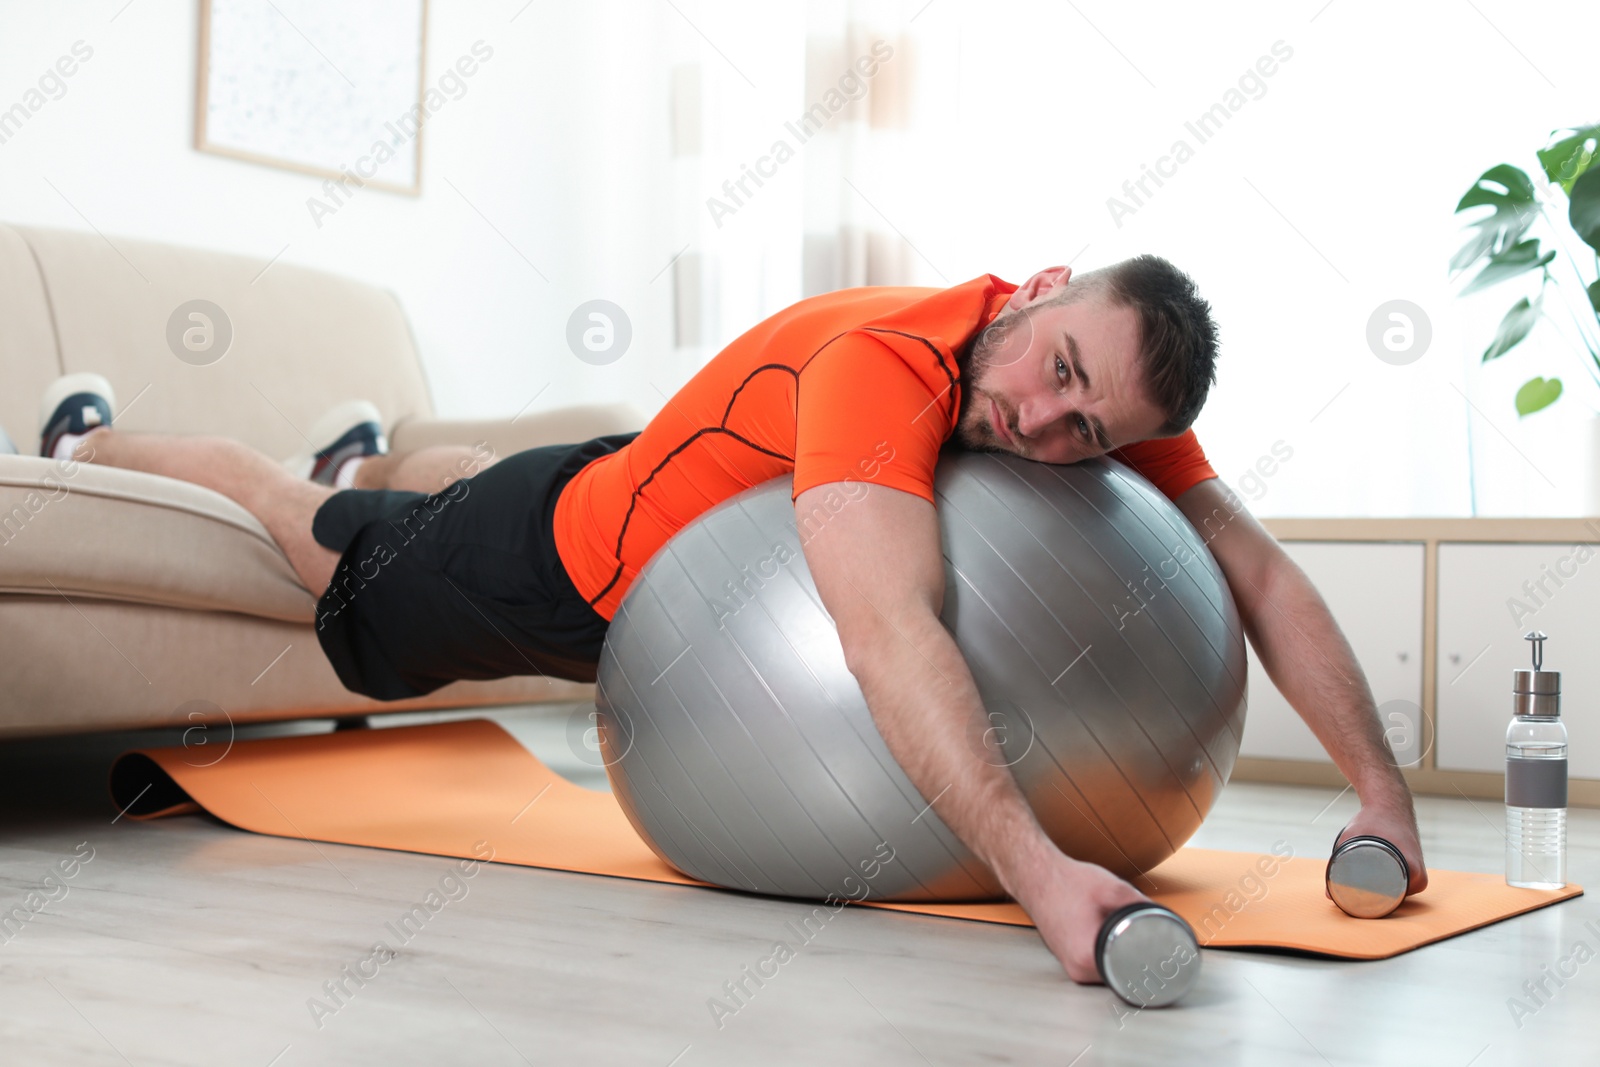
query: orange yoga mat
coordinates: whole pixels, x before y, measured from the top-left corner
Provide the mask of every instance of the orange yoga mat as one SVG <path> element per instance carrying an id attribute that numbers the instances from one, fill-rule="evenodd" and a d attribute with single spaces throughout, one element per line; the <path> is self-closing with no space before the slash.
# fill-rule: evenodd
<path id="1" fill-rule="evenodd" d="M 137 751 L 120 756 L 110 774 L 113 799 L 129 818 L 152 818 L 203 809 L 235 827 L 263 834 L 464 858 L 482 858 L 490 847 L 497 862 L 649 881 L 701 886 L 662 861 L 639 837 L 610 793 L 579 788 L 548 769 L 500 726 L 485 719 L 419 726 L 367 729 L 235 743 L 221 760 L 181 746 Z M 1323 894 L 1325 858 L 1269 856 L 1186 847 L 1138 881 L 1140 889 L 1186 918 L 1206 947 L 1290 949 L 1353 959 L 1381 959 L 1581 894 L 1579 885 L 1547 891 L 1508 888 L 1500 875 L 1429 869 L 1430 888 L 1381 921 L 1346 917 Z M 1032 925 L 1020 907 L 1012 903 L 972 904 L 873 904 L 886 909 L 1015 925 Z"/>

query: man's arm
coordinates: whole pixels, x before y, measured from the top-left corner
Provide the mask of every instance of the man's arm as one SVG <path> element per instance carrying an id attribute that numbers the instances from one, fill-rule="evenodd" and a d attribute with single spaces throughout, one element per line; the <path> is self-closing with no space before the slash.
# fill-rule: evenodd
<path id="1" fill-rule="evenodd" d="M 1363 807 L 1341 838 L 1367 833 L 1382 836 L 1399 847 L 1411 869 L 1410 892 L 1420 892 L 1427 882 L 1409 787 L 1392 760 L 1369 686 L 1346 639 L 1311 581 L 1220 479 L 1211 477 L 1179 495 L 1175 503 L 1200 533 L 1224 572 L 1241 615 L 1244 629 L 1269 677 L 1313 732 L 1356 791 Z"/>
<path id="2" fill-rule="evenodd" d="M 882 485 L 831 483 L 808 489 L 795 500 L 798 516 L 830 511 L 821 501 L 831 491 L 851 500 L 805 542 L 803 552 L 824 604 L 836 624 L 847 664 L 859 683 L 887 747 L 924 798 L 1032 917 L 1043 939 L 1075 982 L 1099 981 L 1093 954 L 1095 937 L 1105 916 L 1120 906 L 1148 898 L 1102 867 L 1068 858 L 1047 838 L 988 733 L 988 722 L 969 668 L 939 617 L 943 598 L 944 570 L 935 508 L 921 497 Z M 991 760 L 980 758 L 972 743 L 990 747 Z"/>

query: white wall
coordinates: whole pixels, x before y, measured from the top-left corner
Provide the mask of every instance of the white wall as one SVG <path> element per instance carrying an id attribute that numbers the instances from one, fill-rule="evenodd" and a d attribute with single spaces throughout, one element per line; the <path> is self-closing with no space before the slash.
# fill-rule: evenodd
<path id="1" fill-rule="evenodd" d="M 511 22 L 523 3 L 432 2 L 428 27 L 429 82 L 481 38 L 495 54 L 426 126 L 420 198 L 363 189 L 318 228 L 305 202 L 320 193 L 321 179 L 196 152 L 192 147 L 198 7 L 192 0 L 138 0 L 117 14 L 124 0 L 81 4 L 0 3 L 0 108 L 13 102 L 80 38 L 95 50 L 59 100 L 52 100 L 0 149 L 0 218 L 229 250 L 337 271 L 394 288 L 412 319 L 442 414 L 512 414 L 537 394 L 535 409 L 621 395 L 653 409 L 661 401 L 628 361 L 596 368 L 574 358 L 564 340 L 567 316 L 581 301 L 603 296 L 626 308 L 634 321 L 634 348 L 670 365 L 670 292 L 649 280 L 672 256 L 662 194 L 650 177 L 666 165 L 665 60 L 656 53 L 666 7 L 591 9 L 538 1 Z"/>
<path id="2" fill-rule="evenodd" d="M 896 222 L 953 279 L 987 268 L 1011 279 L 1079 253 L 1089 267 L 1148 250 L 1164 254 L 1194 275 L 1215 307 L 1224 339 L 1218 386 L 1196 428 L 1222 477 L 1234 480 L 1280 439 L 1295 450 L 1252 506 L 1262 515 L 1468 514 L 1467 394 L 1494 425 L 1474 416 L 1472 431 L 1480 462 L 1479 513 L 1576 514 L 1583 465 L 1576 422 L 1600 402 L 1576 355 L 1542 325 L 1534 340 L 1484 372 L 1475 366 L 1501 315 L 1524 290 L 1518 281 L 1458 301 L 1447 278 L 1447 262 L 1462 242 L 1452 208 L 1480 173 L 1502 160 L 1536 171 L 1535 151 L 1554 127 L 1597 121 L 1590 46 L 1600 28 L 1600 7 L 1573 2 L 1528 6 L 1496 0 L 1403 3 L 1311 0 L 1295 3 L 1030 5 L 1026 13 L 941 2 L 919 19 L 959 23 L 959 44 L 945 59 L 942 102 L 962 163 L 929 169 L 938 186 L 899 210 Z M 1114 224 L 1105 202 L 1182 136 L 1184 123 L 1205 110 L 1279 39 L 1294 50 L 1290 61 L 1134 215 Z M 1397 297 L 1421 304 L 1433 321 L 1433 345 L 1417 363 L 1396 367 L 1377 360 L 1363 340 L 1367 318 L 1379 304 Z M 1561 376 L 1571 392 L 1553 407 L 1518 424 L 1511 396 L 1532 375 Z M 950 214 L 952 202 L 987 203 L 990 214 Z"/>
<path id="3" fill-rule="evenodd" d="M 1468 395 L 1483 413 L 1470 426 L 1480 465 L 1479 512 L 1573 514 L 1585 458 L 1576 451 L 1576 420 L 1596 403 L 1577 358 L 1550 333 L 1484 372 L 1473 365 L 1518 283 L 1461 302 L 1453 296 L 1445 265 L 1460 241 L 1453 204 L 1479 172 L 1503 160 L 1528 168 L 1549 129 L 1594 119 L 1591 44 L 1600 28 L 1593 5 L 1545 4 L 1537 20 L 1508 0 L 1387 4 L 1346 0 L 1232 5 L 914 1 L 900 7 L 916 40 L 921 136 L 904 179 L 862 190 L 915 247 L 920 282 L 951 285 L 987 270 L 1014 281 L 1057 261 L 1089 267 L 1142 251 L 1160 252 L 1192 272 L 1215 306 L 1225 336 L 1218 388 L 1196 428 L 1220 473 L 1232 481 L 1281 439 L 1295 450 L 1253 504 L 1259 514 L 1468 514 Z M 490 415 L 615 396 L 654 411 L 713 349 L 749 323 L 718 322 L 708 349 L 672 351 L 670 275 L 658 274 L 680 247 L 683 222 L 728 174 L 708 155 L 701 189 L 687 196 L 673 177 L 667 137 L 669 53 L 690 53 L 708 69 L 706 113 L 749 115 L 751 145 L 802 106 L 794 13 L 730 3 L 431 2 L 428 59 L 435 73 L 483 38 L 496 54 L 426 129 L 420 199 L 367 190 L 317 228 L 305 207 L 319 180 L 192 150 L 196 4 L 187 0 L 0 5 L 0 109 L 81 38 L 96 54 L 0 153 L 0 218 L 236 250 L 331 269 L 395 288 L 413 320 L 443 414 Z M 1294 56 L 1148 203 L 1117 226 L 1105 204 L 1280 39 Z M 591 368 L 568 353 L 563 334 L 571 309 L 594 296 L 614 300 L 632 316 L 635 348 L 619 363 Z M 1363 340 L 1371 310 L 1394 297 L 1419 303 L 1433 320 L 1432 348 L 1410 367 L 1380 363 Z M 1519 424 L 1509 403 L 1514 388 L 1531 374 L 1561 375 L 1570 391 L 1553 409 Z M 798 296 L 798 271 L 751 290 L 770 313 Z M 700 241 L 750 242 L 751 229 L 700 227 Z M 769 202 L 796 200 L 792 167 Z M 793 233 L 760 238 L 795 245 Z"/>

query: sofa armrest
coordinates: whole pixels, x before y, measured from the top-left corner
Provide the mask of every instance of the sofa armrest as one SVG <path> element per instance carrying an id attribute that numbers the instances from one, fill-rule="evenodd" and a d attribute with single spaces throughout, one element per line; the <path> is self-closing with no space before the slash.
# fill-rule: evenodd
<path id="1" fill-rule="evenodd" d="M 403 420 L 394 427 L 389 436 L 393 453 L 406 453 L 437 444 L 472 445 L 485 441 L 496 455 L 503 457 L 523 450 L 552 444 L 579 443 L 596 437 L 640 430 L 648 420 L 644 414 L 629 404 L 581 405 L 522 415 L 512 419 L 460 420 L 417 418 Z"/>

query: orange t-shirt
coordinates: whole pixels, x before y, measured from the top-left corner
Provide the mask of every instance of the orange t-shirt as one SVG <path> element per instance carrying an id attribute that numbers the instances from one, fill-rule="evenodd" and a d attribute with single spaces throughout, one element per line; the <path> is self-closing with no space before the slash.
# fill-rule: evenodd
<path id="1" fill-rule="evenodd" d="M 816 485 L 854 480 L 889 486 L 934 501 L 934 472 L 940 448 L 955 431 L 960 395 L 957 359 L 972 336 L 995 318 L 1016 286 L 988 274 L 951 288 L 860 287 L 807 298 L 766 319 L 733 341 L 684 385 L 630 444 L 585 466 L 563 489 L 555 506 L 554 531 L 558 553 L 576 587 L 602 617 L 610 620 L 639 571 L 675 532 L 718 503 L 750 487 L 792 472 L 794 497 Z M 1214 474 L 1191 430 L 1180 436 L 1129 444 L 1110 453 L 1146 476 L 1170 499 Z"/>

